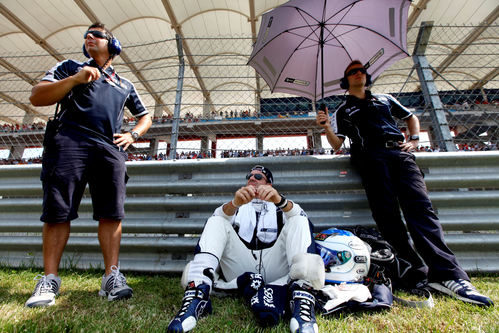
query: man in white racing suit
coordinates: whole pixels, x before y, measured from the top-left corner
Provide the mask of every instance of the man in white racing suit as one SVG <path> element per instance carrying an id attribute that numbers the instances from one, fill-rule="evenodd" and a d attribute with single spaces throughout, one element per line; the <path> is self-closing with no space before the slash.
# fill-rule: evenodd
<path id="1" fill-rule="evenodd" d="M 182 285 L 186 288 L 181 308 L 169 325 L 167 332 L 187 332 L 194 328 L 200 316 L 211 312 L 211 302 L 208 296 L 214 288 L 237 288 L 248 302 L 259 323 L 263 326 L 277 325 L 286 310 L 291 310 L 290 328 L 292 332 L 318 332 L 314 310 L 315 299 L 312 292 L 322 287 L 324 283 L 324 268 L 321 257 L 315 254 L 311 223 L 299 205 L 287 199 L 273 187 L 273 178 L 271 170 L 257 164 L 246 176 L 247 184 L 236 191 L 232 200 L 218 207 L 206 223 L 195 251 L 194 259 L 186 266 L 182 279 Z M 218 273 L 225 279 L 218 279 Z M 288 300 L 291 309 L 287 308 Z"/>

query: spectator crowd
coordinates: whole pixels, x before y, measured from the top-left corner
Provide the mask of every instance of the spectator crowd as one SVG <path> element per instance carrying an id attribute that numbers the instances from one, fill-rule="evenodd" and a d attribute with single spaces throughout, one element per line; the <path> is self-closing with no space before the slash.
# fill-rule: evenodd
<path id="1" fill-rule="evenodd" d="M 223 158 L 250 157 L 285 156 L 324 155 L 335 155 L 350 154 L 347 147 L 335 153 L 330 149 L 303 149 L 280 149 L 259 151 L 253 150 L 227 150 L 219 151 L 216 157 Z M 251 118 L 257 118 L 264 117 L 254 111 L 246 110 L 225 110 L 218 113 L 213 111 L 207 119 L 202 119 L 190 112 L 186 112 L 180 122 L 194 122 L 212 120 Z M 45 129 L 45 122 L 37 122 L 30 124 L 4 124 L 0 126 L 0 132 L 7 133 L 12 133 L 32 131 L 41 131 Z M 198 159 L 215 158 L 211 150 L 203 152 L 198 150 L 183 151 L 176 154 L 176 159 Z M 458 151 L 476 151 L 497 150 L 497 145 L 494 143 L 487 145 L 483 143 L 469 143 L 467 144 L 457 144 Z M 164 153 L 160 153 L 152 156 L 146 153 L 131 153 L 127 155 L 129 161 L 160 160 L 166 160 L 168 155 Z M 0 158 L 0 165 L 30 164 L 37 163 L 41 163 L 41 157 L 37 157 L 24 159 L 16 159 Z M 305 116 L 309 113 L 296 111 L 294 112 L 285 112 L 278 114 L 273 114 L 272 117 L 283 118 L 294 116 Z M 163 117 L 153 117 L 153 123 L 160 124 L 171 123 L 173 119 L 172 115 L 164 115 Z M 439 152 L 440 148 L 438 146 L 420 145 L 416 152 Z M 124 118 L 125 125 L 133 125 L 135 122 L 135 118 Z"/>
<path id="2" fill-rule="evenodd" d="M 331 149 L 322 148 L 318 149 L 297 148 L 293 149 L 278 149 L 258 151 L 256 150 L 223 150 L 217 153 L 217 157 L 224 158 L 257 157 L 292 156 L 319 155 L 349 155 L 349 148 L 343 148 L 336 152 Z M 176 152 L 176 160 L 191 159 L 202 159 L 215 158 L 210 150 L 206 151 L 194 150 Z M 168 154 L 161 152 L 153 156 L 147 153 L 128 153 L 128 161 L 153 161 L 168 160 Z M 457 145 L 458 151 L 482 151 L 497 150 L 497 144 L 486 145 L 482 143 L 461 144 Z M 36 164 L 41 162 L 41 157 L 37 157 L 24 159 L 0 159 L 0 165 Z M 421 145 L 416 152 L 438 152 L 442 150 L 437 146 L 425 146 Z"/>
<path id="3" fill-rule="evenodd" d="M 1 132 L 10 133 L 20 132 L 31 131 L 44 130 L 45 128 L 45 123 L 43 122 L 37 122 L 35 123 L 18 125 L 20 124 L 11 124 L 5 123 L 1 125 L 0 130 Z"/>

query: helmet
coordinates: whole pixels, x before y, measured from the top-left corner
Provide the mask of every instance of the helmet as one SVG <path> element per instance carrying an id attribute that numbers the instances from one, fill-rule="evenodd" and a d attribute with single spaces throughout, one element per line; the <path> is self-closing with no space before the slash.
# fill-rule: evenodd
<path id="1" fill-rule="evenodd" d="M 370 251 L 367 244 L 351 232 L 334 228 L 330 228 L 315 235 L 316 248 L 317 252 L 323 259 L 326 271 L 325 275 L 326 283 L 351 283 L 362 282 L 364 278 L 368 273 L 370 264 Z"/>

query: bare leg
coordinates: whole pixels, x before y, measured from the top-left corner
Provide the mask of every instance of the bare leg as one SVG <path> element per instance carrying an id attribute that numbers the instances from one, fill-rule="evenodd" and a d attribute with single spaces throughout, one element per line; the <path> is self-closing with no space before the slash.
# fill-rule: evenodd
<path id="1" fill-rule="evenodd" d="M 43 230 L 43 255 L 45 275 L 51 274 L 58 275 L 58 269 L 62 255 L 70 234 L 70 221 L 60 223 L 44 223 Z"/>
<path id="2" fill-rule="evenodd" d="M 120 245 L 121 240 L 122 230 L 121 220 L 101 219 L 99 222 L 98 235 L 99 241 L 102 251 L 104 259 L 105 269 L 105 273 L 107 277 L 111 272 L 111 266 L 118 266 Z"/>

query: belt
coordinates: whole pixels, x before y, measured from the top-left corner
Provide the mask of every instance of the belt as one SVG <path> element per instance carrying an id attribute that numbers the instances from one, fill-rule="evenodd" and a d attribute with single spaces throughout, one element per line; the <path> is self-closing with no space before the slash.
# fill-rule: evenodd
<path id="1" fill-rule="evenodd" d="M 384 142 L 384 148 L 391 149 L 400 149 L 400 145 L 397 141 L 389 140 Z"/>
<path id="2" fill-rule="evenodd" d="M 392 140 L 389 140 L 385 141 L 381 141 L 367 142 L 367 143 L 363 145 L 359 144 L 352 144 L 351 149 L 351 150 L 364 151 L 371 149 L 381 149 L 400 150 L 401 148 L 400 143 L 399 145 L 398 141 Z"/>

